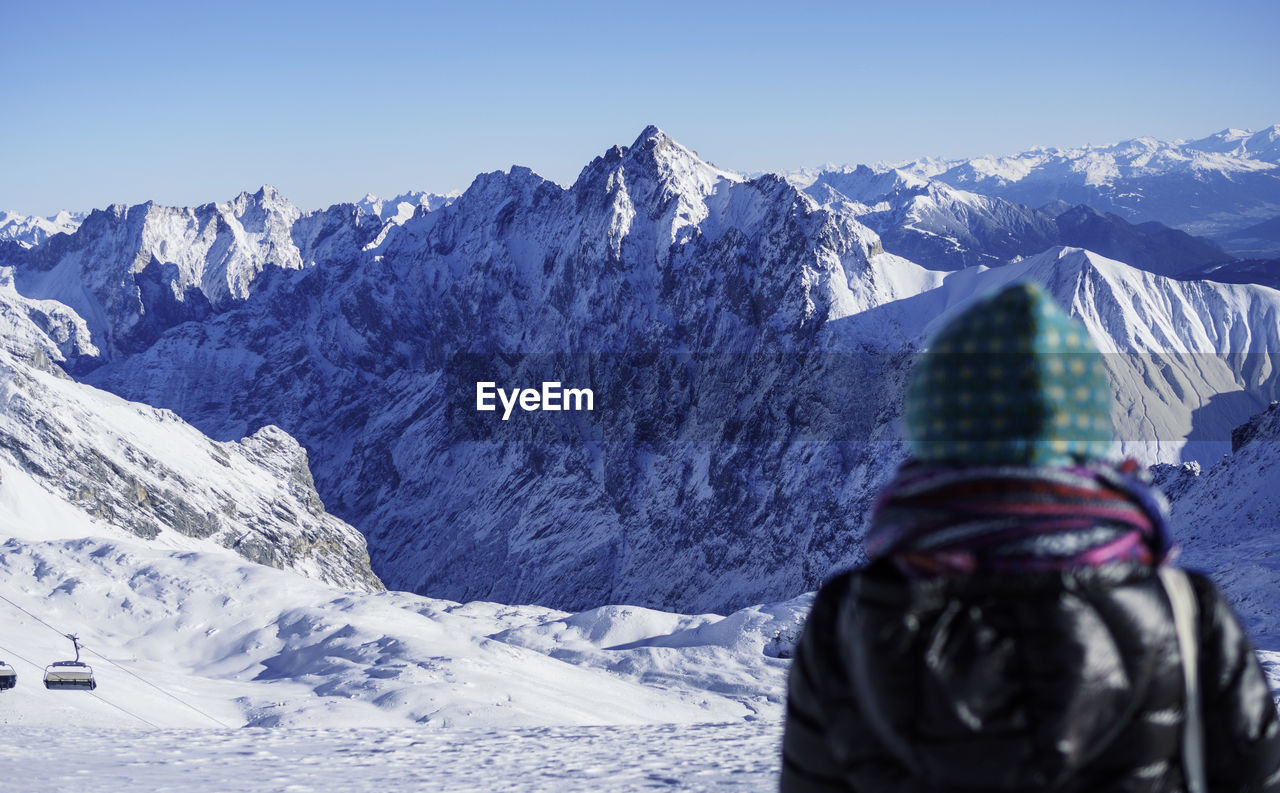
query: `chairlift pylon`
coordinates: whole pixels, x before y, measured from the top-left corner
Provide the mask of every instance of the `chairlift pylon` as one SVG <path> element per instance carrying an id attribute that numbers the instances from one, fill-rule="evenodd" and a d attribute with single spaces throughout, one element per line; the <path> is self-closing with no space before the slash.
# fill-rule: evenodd
<path id="1" fill-rule="evenodd" d="M 88 665 L 80 661 L 80 649 L 77 637 L 71 634 L 65 636 L 72 641 L 76 655 L 75 660 L 54 662 L 45 668 L 44 683 L 46 688 L 52 690 L 76 689 L 87 690 L 92 690 L 97 687 L 92 668 Z"/>

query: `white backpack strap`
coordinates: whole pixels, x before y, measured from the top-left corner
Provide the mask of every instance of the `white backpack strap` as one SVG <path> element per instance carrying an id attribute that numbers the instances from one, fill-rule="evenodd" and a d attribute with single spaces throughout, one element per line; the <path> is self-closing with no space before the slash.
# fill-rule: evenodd
<path id="1" fill-rule="evenodd" d="M 1182 755 L 1184 772 L 1189 793 L 1207 793 L 1204 743 L 1198 680 L 1197 601 L 1188 577 L 1182 569 L 1161 565 L 1157 571 L 1171 605 L 1184 676 L 1185 696 L 1185 717 L 1182 735 Z"/>

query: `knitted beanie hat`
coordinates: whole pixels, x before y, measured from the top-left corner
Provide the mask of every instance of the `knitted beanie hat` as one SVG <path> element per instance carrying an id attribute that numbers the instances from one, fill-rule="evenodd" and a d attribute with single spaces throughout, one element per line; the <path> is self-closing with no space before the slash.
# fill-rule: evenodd
<path id="1" fill-rule="evenodd" d="M 1085 462 L 1105 458 L 1114 439 L 1111 415 L 1112 393 L 1105 364 L 1083 325 L 1063 311 L 1038 285 L 1018 282 L 976 303 L 942 328 L 916 363 L 910 375 L 905 402 L 905 425 L 912 452 L 917 460 L 981 465 L 1046 466 Z"/>

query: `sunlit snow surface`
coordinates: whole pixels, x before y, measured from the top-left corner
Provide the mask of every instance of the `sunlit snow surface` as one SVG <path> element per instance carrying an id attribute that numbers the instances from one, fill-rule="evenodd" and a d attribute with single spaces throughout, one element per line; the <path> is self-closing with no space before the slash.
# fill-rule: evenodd
<path id="1" fill-rule="evenodd" d="M 167 731 L 6 730 L 0 740 L 0 763 L 5 769 L 6 789 L 36 791 L 150 791 L 154 793 L 233 790 L 248 793 L 272 791 L 340 791 L 344 793 L 403 791 L 481 792 L 498 791 L 763 791 L 776 789 L 781 731 L 775 723 L 537 728 L 440 732 L 405 730 L 311 730 Z"/>
<path id="2" fill-rule="evenodd" d="M 0 601 L 0 655 L 17 669 L 20 685 L 0 698 L 0 720 L 10 725 L 182 728 L 215 725 L 281 727 L 425 727 L 436 729 L 565 725 L 725 722 L 779 718 L 787 661 L 767 655 L 773 637 L 800 624 L 808 598 L 744 610 L 726 617 L 677 615 L 635 607 L 609 606 L 574 614 L 539 607 L 442 601 L 401 593 L 347 593 L 292 574 L 222 556 L 147 548 L 129 541 L 92 538 L 39 542 L 11 538 L 0 546 L 0 594 L 55 626 L 56 631 Z M 78 632 L 100 683 L 96 692 L 48 692 L 40 684 L 41 665 L 71 656 L 72 647 L 60 632 Z M 175 694 L 191 708 L 149 686 L 145 680 Z"/>

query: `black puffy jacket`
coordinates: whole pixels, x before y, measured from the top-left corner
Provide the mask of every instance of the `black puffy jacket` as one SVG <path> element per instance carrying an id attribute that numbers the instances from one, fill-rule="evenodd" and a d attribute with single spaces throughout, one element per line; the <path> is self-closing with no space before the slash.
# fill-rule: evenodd
<path id="1" fill-rule="evenodd" d="M 956 791 L 1172 792 L 1185 790 L 1180 756 L 1184 685 L 1170 605 L 1157 576 L 1145 565 L 1118 564 L 1064 572 L 1011 576 L 908 580 L 887 563 L 837 576 L 819 592 L 799 643 L 790 676 L 781 786 L 786 793 L 842 791 L 902 793 Z M 1199 604 L 1200 679 L 1209 785 L 1212 792 L 1280 791 L 1280 726 L 1263 672 L 1232 611 L 1208 578 L 1190 575 Z"/>

